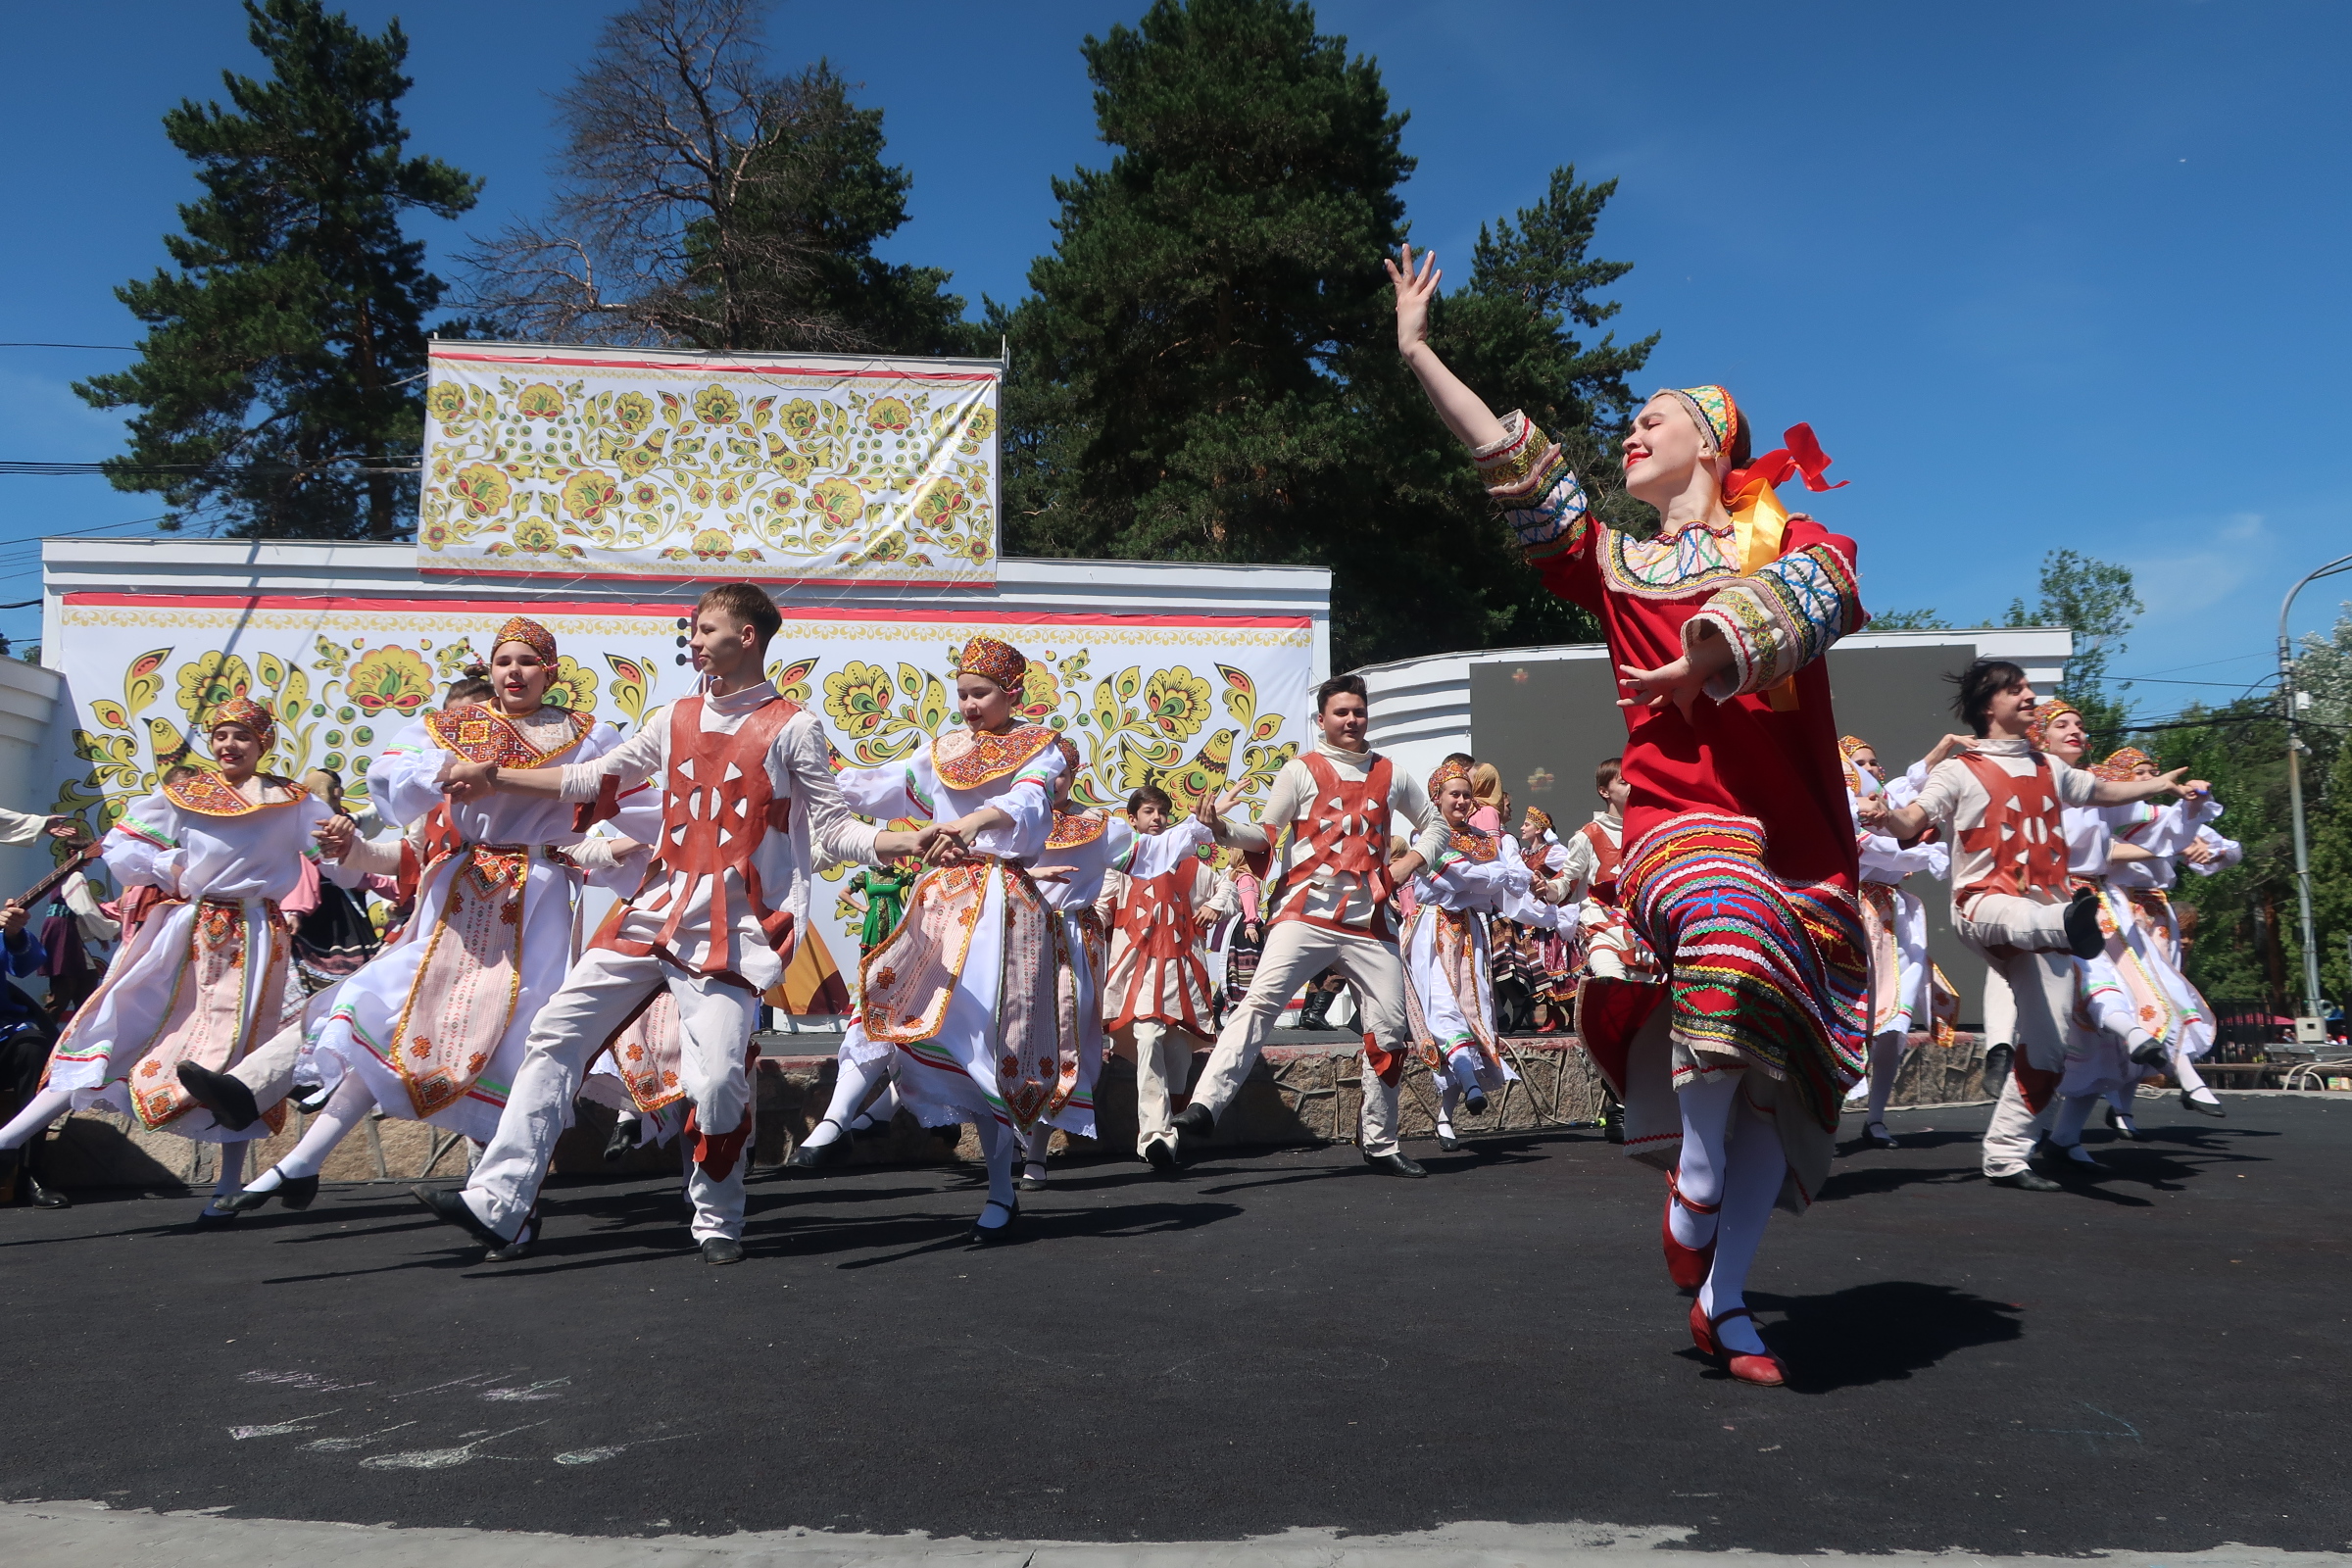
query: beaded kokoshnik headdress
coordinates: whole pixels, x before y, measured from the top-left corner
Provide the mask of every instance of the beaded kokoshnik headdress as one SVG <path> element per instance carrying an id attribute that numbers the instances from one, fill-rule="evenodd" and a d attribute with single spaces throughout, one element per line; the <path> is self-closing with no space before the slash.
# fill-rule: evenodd
<path id="1" fill-rule="evenodd" d="M 986 637 L 974 637 L 968 641 L 957 660 L 954 674 L 970 673 L 989 680 L 1008 692 L 1018 694 L 1026 674 L 1027 661 L 1020 651 L 1005 642 Z"/>

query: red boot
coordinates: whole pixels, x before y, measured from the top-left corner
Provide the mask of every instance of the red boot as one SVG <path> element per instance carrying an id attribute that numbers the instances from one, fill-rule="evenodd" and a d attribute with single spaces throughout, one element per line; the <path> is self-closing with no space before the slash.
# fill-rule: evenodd
<path id="1" fill-rule="evenodd" d="M 1669 1201 L 1662 1229 L 1663 1248 L 1670 1276 L 1678 1289 L 1694 1292 L 1706 1279 L 1714 1258 L 1716 1244 L 1712 1238 L 1700 1249 L 1690 1249 L 1675 1238 L 1671 1223 L 1673 1208 L 1677 1203 L 1693 1213 L 1711 1215 L 1718 1213 L 1721 1204 L 1698 1204 L 1680 1194 L 1676 1172 L 1668 1172 Z"/>

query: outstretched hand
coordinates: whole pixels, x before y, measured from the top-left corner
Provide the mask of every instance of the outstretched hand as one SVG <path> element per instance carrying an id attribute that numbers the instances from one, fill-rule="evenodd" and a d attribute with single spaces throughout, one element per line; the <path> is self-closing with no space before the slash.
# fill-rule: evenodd
<path id="1" fill-rule="evenodd" d="M 1685 656 L 1656 668 L 1646 669 L 1632 665 L 1620 665 L 1619 685 L 1626 692 L 1616 701 L 1620 708 L 1642 708 L 1655 711 L 1662 710 L 1670 702 L 1688 717 L 1705 682 L 1705 674 L 1693 668 L 1690 659 Z"/>
<path id="2" fill-rule="evenodd" d="M 347 858 L 356 839 L 356 824 L 349 816 L 336 815 L 320 823 L 314 831 L 314 838 L 324 858 L 339 862 Z"/>
<path id="3" fill-rule="evenodd" d="M 1242 798 L 1242 790 L 1237 786 L 1220 791 L 1204 791 L 1197 798 L 1194 813 L 1196 820 L 1214 833 L 1219 827 L 1224 816 L 1236 807 Z"/>
<path id="4" fill-rule="evenodd" d="M 1437 269 L 1434 251 L 1425 253 L 1416 268 L 1410 244 L 1401 245 L 1398 262 L 1383 257 L 1384 267 L 1396 291 L 1398 352 L 1408 355 L 1415 347 L 1427 341 L 1430 308 L 1444 274 Z"/>

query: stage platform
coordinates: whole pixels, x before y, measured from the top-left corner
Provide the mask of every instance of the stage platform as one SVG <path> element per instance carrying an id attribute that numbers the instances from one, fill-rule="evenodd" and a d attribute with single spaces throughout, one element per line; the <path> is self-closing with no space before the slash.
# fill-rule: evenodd
<path id="1" fill-rule="evenodd" d="M 1016 1244 L 974 1251 L 960 1239 L 980 1198 L 966 1171 L 897 1168 L 753 1181 L 746 1264 L 714 1271 L 689 1251 L 672 1179 L 559 1178 L 538 1254 L 499 1267 L 383 1185 L 330 1187 L 307 1214 L 272 1209 L 217 1233 L 192 1227 L 192 1200 L 94 1199 L 66 1211 L 0 1210 L 0 1297 L 23 1346 L 0 1389 L 5 1497 L 207 1511 L 208 1561 L 283 1561 L 226 1526 L 253 1517 L 643 1539 L 796 1528 L 848 1536 L 837 1560 L 877 1561 L 900 1531 L 980 1539 L 957 1562 L 994 1564 L 987 1542 L 1206 1542 L 1326 1530 L 1315 1562 L 1345 1562 L 1348 1535 L 1441 1531 L 1435 1564 L 1552 1560 L 1475 1544 L 1462 1520 L 1560 1527 L 1563 1541 L 1786 1553 L 1958 1550 L 1990 1556 L 2127 1551 L 2139 1563 L 2223 1544 L 2340 1553 L 2352 1534 L 2344 1435 L 2343 1303 L 2352 1285 L 2352 1108 L 2330 1094 L 2230 1096 L 2226 1122 L 2147 1103 L 2148 1143 L 2088 1135 L 2111 1174 L 2048 1196 L 1991 1188 L 1976 1174 L 1981 1107 L 1897 1111 L 1898 1151 L 1848 1151 L 1811 1213 L 1776 1216 L 1751 1296 L 1798 1384 L 1777 1392 L 1733 1385 L 1698 1362 L 1657 1254 L 1661 1182 L 1588 1131 L 1485 1136 L 1415 1183 L 1375 1175 L 1345 1146 L 1219 1153 L 1170 1179 L 1111 1157 L 1068 1160 L 1025 1206 Z M 605 1562 L 521 1541 L 496 1559 L 417 1537 L 408 1562 Z M 0 1552 L 61 1568 L 82 1560 L 30 1530 L 21 1506 L 0 1519 Z M 403 1539 L 354 1532 L 353 1552 Z"/>

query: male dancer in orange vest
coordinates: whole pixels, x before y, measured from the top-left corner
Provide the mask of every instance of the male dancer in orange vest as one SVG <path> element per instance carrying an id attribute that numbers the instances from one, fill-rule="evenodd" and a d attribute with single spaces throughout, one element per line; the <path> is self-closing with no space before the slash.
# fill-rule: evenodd
<path id="1" fill-rule="evenodd" d="M 1185 1097 L 1194 1050 L 1212 1033 L 1212 997 L 1202 950 L 1205 926 L 1239 908 L 1232 882 L 1194 855 L 1160 875 L 1139 880 L 1115 869 L 1106 877 L 1097 909 L 1111 931 L 1102 1006 L 1113 1044 L 1133 1051 L 1138 1088 L 1138 1152 L 1158 1171 L 1176 1167 L 1173 1104 Z M 1171 799 L 1155 786 L 1145 786 L 1132 793 L 1127 810 L 1140 837 L 1165 832 Z"/>
<path id="2" fill-rule="evenodd" d="M 1630 781 L 1623 776 L 1621 758 L 1611 757 L 1595 766 L 1595 790 L 1606 808 L 1565 841 L 1562 903 L 1581 903 L 1578 918 L 1586 967 L 1591 974 L 1609 980 L 1649 980 L 1655 977 L 1656 961 L 1624 910 L 1621 885 L 1623 813 L 1631 793 Z"/>
<path id="3" fill-rule="evenodd" d="M 1204 792 L 1196 812 L 1224 845 L 1261 856 L 1272 849 L 1275 830 L 1292 827 L 1281 890 L 1268 917 L 1262 956 L 1248 993 L 1227 1020 L 1189 1106 L 1175 1121 L 1179 1133 L 1203 1139 L 1239 1091 L 1283 1006 L 1301 984 L 1330 965 L 1354 984 L 1365 1036 L 1361 1150 L 1366 1162 L 1390 1174 L 1419 1178 L 1427 1172 L 1396 1146 L 1397 1090 L 1410 1038 L 1404 1007 L 1404 971 L 1384 908 L 1394 887 L 1425 863 L 1416 852 L 1390 860 L 1391 835 L 1398 831 L 1409 842 L 1436 819 L 1422 782 L 1367 747 L 1368 701 L 1361 677 L 1343 674 L 1318 687 L 1314 719 L 1321 737 L 1310 751 L 1288 761 L 1275 776 L 1259 822 L 1229 821 Z"/>
<path id="4" fill-rule="evenodd" d="M 870 864 L 928 850 L 934 834 L 875 829 L 857 820 L 840 795 L 817 719 L 778 694 L 762 674 L 767 644 L 780 627 L 779 612 L 760 589 L 741 582 L 710 589 L 699 602 L 689 646 L 705 688 L 658 711 L 623 745 L 589 763 L 528 770 L 453 760 L 442 781 L 456 799 L 496 788 L 610 807 L 621 792 L 659 774 L 665 788 L 661 837 L 638 893 L 616 909 L 535 1022 L 497 1132 L 463 1191 L 414 1188 L 424 1206 L 497 1250 L 510 1243 L 528 1220 L 589 1058 L 667 990 L 675 1005 L 695 1161 L 688 1178 L 695 1236 L 707 1264 L 741 1261 L 744 1150 L 754 1122 L 747 1054 L 762 991 L 781 980 L 808 911 L 810 874 L 819 858 Z"/>
<path id="5" fill-rule="evenodd" d="M 1882 796 L 1860 808 L 1862 824 L 1910 844 L 1935 822 L 1951 848 L 1954 932 L 2006 980 L 2016 1004 L 2017 1056 L 1984 1138 L 1983 1173 L 1999 1185 L 2033 1191 L 2060 1190 L 2029 1166 L 2042 1117 L 2053 1103 L 2065 1071 L 2067 1033 L 2076 1012 L 2076 959 L 2095 958 L 2104 949 L 2096 896 L 2087 890 L 2070 896 L 2063 807 L 2123 805 L 2176 790 L 2194 801 L 2210 792 L 2204 781 L 2180 782 L 2184 768 L 2152 779 L 2102 780 L 2034 750 L 2028 735 L 2037 700 L 2021 666 L 2007 661 L 1979 660 L 1958 676 L 1954 708 L 1971 726 L 1976 739 L 1950 738 L 1932 755 L 1929 774 L 1913 805 L 1886 809 Z"/>

